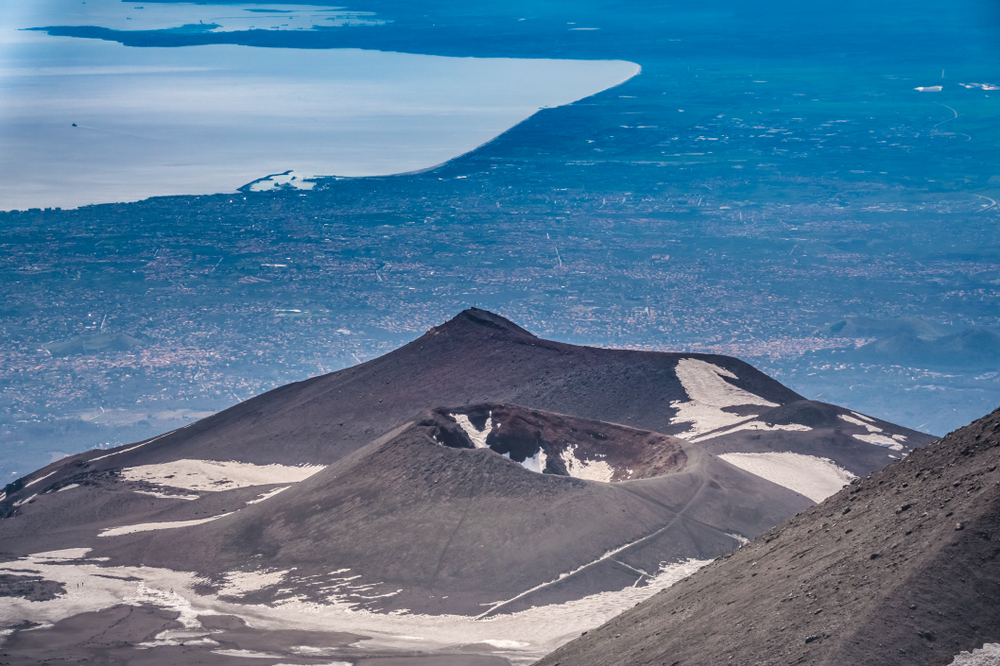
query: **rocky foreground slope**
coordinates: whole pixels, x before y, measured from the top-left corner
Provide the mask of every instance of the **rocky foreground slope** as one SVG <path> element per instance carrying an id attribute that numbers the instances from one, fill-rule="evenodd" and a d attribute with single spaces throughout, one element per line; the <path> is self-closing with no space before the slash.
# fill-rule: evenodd
<path id="1" fill-rule="evenodd" d="M 799 664 L 944 665 L 960 653 L 1000 641 L 1000 416 L 999 410 L 900 461 L 858 480 L 824 502 L 769 531 L 743 547 L 547 656 L 538 666 L 751 664 L 756 665 Z M 956 663 L 974 663 L 964 657 Z"/>

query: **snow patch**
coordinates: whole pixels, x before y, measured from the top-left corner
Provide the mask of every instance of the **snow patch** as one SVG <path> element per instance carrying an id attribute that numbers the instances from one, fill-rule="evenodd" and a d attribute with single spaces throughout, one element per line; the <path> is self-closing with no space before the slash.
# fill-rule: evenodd
<path id="1" fill-rule="evenodd" d="M 91 549 L 89 548 L 73 548 L 54 551 L 50 551 L 33 554 L 29 556 L 29 559 L 44 562 L 68 562 L 70 561 L 84 559 Z"/>
<path id="2" fill-rule="evenodd" d="M 530 644 L 516 640 L 492 639 L 486 639 L 481 642 L 497 648 L 506 649 L 514 649 L 526 647 Z"/>
<path id="3" fill-rule="evenodd" d="M 86 462 L 91 463 L 124 453 L 132 451 L 138 448 L 154 442 L 178 431 L 176 429 L 153 438 L 145 442 L 142 442 L 129 447 L 87 460 Z M 185 428 L 189 426 L 184 426 Z"/>
<path id="4" fill-rule="evenodd" d="M 152 640 L 137 643 L 135 647 L 144 648 L 153 648 L 167 646 L 221 646 L 218 642 L 208 638 L 206 629 L 199 632 L 195 632 L 183 630 L 166 630 L 154 636 Z"/>
<path id="5" fill-rule="evenodd" d="M 164 493 L 155 491 L 135 490 L 134 492 L 163 499 L 177 499 L 191 501 L 199 499 L 200 495 L 181 495 Z"/>
<path id="6" fill-rule="evenodd" d="M 68 485 L 63 487 L 57 490 L 57 492 L 62 492 L 77 488 L 81 486 L 78 484 L 70 484 Z"/>
<path id="7" fill-rule="evenodd" d="M 143 445 L 139 444 L 122 450 L 110 453 L 88 460 L 87 462 L 91 463 L 95 462 L 133 450 Z"/>
<path id="8" fill-rule="evenodd" d="M 463 430 L 472 441 L 476 448 L 488 448 L 486 440 L 493 428 L 492 417 L 491 411 L 482 430 L 477 429 L 471 422 L 468 416 L 463 414 L 448 414 Z"/>
<path id="9" fill-rule="evenodd" d="M 542 473 L 546 465 L 547 459 L 545 452 L 539 449 L 533 457 L 527 458 L 520 464 L 527 470 L 537 473 Z"/>
<path id="10" fill-rule="evenodd" d="M 247 501 L 246 504 L 249 505 L 257 504 L 265 501 L 286 490 L 292 486 L 283 486 L 267 492 L 260 495 L 255 499 Z"/>
<path id="11" fill-rule="evenodd" d="M 109 537 L 125 535 L 142 532 L 169 529 L 173 529 L 198 525 L 214 521 L 230 515 L 235 512 L 230 512 L 207 518 L 184 521 L 172 521 L 145 523 L 109 528 L 101 531 L 98 536 L 103 537 Z"/>
<path id="12" fill-rule="evenodd" d="M 753 430 L 757 432 L 790 431 L 807 432 L 813 429 L 802 424 L 793 423 L 791 424 L 769 424 L 758 420 L 750 419 L 720 432 L 712 431 L 696 437 L 692 437 L 689 441 L 698 442 L 726 435 L 745 430 Z"/>
<path id="13" fill-rule="evenodd" d="M 221 645 L 221 644 L 207 636 L 202 636 L 189 640 L 184 640 L 178 644 L 185 646 L 208 646 L 217 647 Z"/>
<path id="14" fill-rule="evenodd" d="M 874 423 L 874 419 L 856 412 L 852 411 L 851 414 L 858 418 L 868 422 L 869 423 Z"/>
<path id="15" fill-rule="evenodd" d="M 853 434 L 854 438 L 867 443 L 888 448 L 892 450 L 899 451 L 903 450 L 903 445 L 894 439 L 884 435 L 875 433 L 868 434 Z"/>
<path id="16" fill-rule="evenodd" d="M 29 487 L 42 481 L 54 475 L 59 470 L 55 470 L 55 471 L 31 481 L 24 485 L 25 488 Z"/>
<path id="17" fill-rule="evenodd" d="M 294 646 L 290 648 L 291 652 L 302 656 L 315 658 L 329 656 L 335 656 L 338 648 L 320 648 L 312 646 L 301 645 L 299 646 Z M 328 665 L 315 665 L 318 666 L 330 666 Z M 345 666 L 352 666 L 349 664 L 345 664 Z M 334 662 L 335 664 L 339 664 L 339 662 Z M 276 664 L 275 666 L 281 666 Z"/>
<path id="18" fill-rule="evenodd" d="M 234 571 L 225 573 L 225 584 L 217 593 L 221 596 L 240 596 L 266 588 L 281 583 L 292 570 L 277 570 L 273 571 Z"/>
<path id="19" fill-rule="evenodd" d="M 121 471 L 124 480 L 146 482 L 162 486 L 194 491 L 219 491 L 252 486 L 299 482 L 326 468 L 321 465 L 286 466 L 278 464 L 262 465 L 233 461 L 222 461 L 183 459 L 172 462 L 125 468 Z"/>
<path id="20" fill-rule="evenodd" d="M 882 429 L 875 426 L 869 423 L 845 414 L 839 414 L 838 417 L 843 420 L 854 425 L 866 428 L 870 432 L 882 432 Z"/>
<path id="21" fill-rule="evenodd" d="M 571 444 L 562 452 L 561 459 L 566 467 L 568 474 L 572 477 L 580 479 L 610 483 L 614 474 L 614 470 L 610 464 L 604 461 L 594 460 L 583 460 L 576 457 L 575 452 L 577 448 L 577 444 Z"/>
<path id="22" fill-rule="evenodd" d="M 904 447 L 899 441 L 905 441 L 905 436 L 899 435 L 888 436 L 883 434 L 883 429 L 875 426 L 870 423 L 852 417 L 844 414 L 839 414 L 839 418 L 854 425 L 862 426 L 867 430 L 867 434 L 852 434 L 854 438 L 867 443 L 888 448 L 897 451 L 902 451 Z M 863 418 L 867 418 L 859 414 L 852 412 L 856 416 Z"/>
<path id="23" fill-rule="evenodd" d="M 31 602 L 13 597 L 0 606 L 0 627 L 26 620 L 49 624 L 80 613 L 104 609 L 121 603 L 148 604 L 179 612 L 184 629 L 157 634 L 155 644 L 178 644 L 205 640 L 209 632 L 199 626 L 197 615 L 218 614 L 235 615 L 261 631 L 296 629 L 309 631 L 354 633 L 372 637 L 365 644 L 373 649 L 399 645 L 398 635 L 420 639 L 421 649 L 429 652 L 452 649 L 454 645 L 510 640 L 499 648 L 512 663 L 532 663 L 581 633 L 597 626 L 696 571 L 709 562 L 693 560 L 662 564 L 645 585 L 614 592 L 604 592 L 561 604 L 533 607 L 520 612 L 476 620 L 471 616 L 411 614 L 406 611 L 383 614 L 357 610 L 355 602 L 346 596 L 333 595 L 326 604 L 294 598 L 279 604 L 240 604 L 213 595 L 194 592 L 200 580 L 196 574 L 153 567 L 131 566 L 99 566 L 95 560 L 83 560 L 88 548 L 35 554 L 12 562 L 0 563 L 0 574 L 30 566 L 46 579 L 63 583 L 67 594 L 45 602 Z"/>
<path id="24" fill-rule="evenodd" d="M 39 495 L 36 493 L 24 499 L 14 502 L 13 507 L 19 507 L 28 503 L 35 499 Z"/>
<path id="25" fill-rule="evenodd" d="M 691 424 L 688 431 L 677 436 L 683 438 L 689 438 L 722 428 L 735 425 L 744 420 L 746 416 L 725 412 L 723 408 L 747 405 L 756 405 L 764 407 L 775 407 L 779 405 L 729 383 L 724 378 L 739 379 L 735 374 L 721 367 L 698 359 L 686 358 L 678 360 L 675 372 L 688 397 L 688 401 L 672 401 L 671 406 L 676 409 L 676 414 L 671 420 L 671 424 Z"/>
<path id="26" fill-rule="evenodd" d="M 297 585 L 308 585 L 318 592 L 323 594 L 329 603 L 351 603 L 346 612 L 365 612 L 357 607 L 359 600 L 368 601 L 376 599 L 395 597 L 403 590 L 399 589 L 379 594 L 369 594 L 385 584 L 380 582 L 372 583 L 361 582 L 362 575 L 358 574 L 350 575 L 350 568 L 345 568 L 325 574 L 317 574 L 306 576 L 291 576 L 291 570 L 284 572 L 274 572 L 273 575 L 283 575 L 288 577 L 284 582 L 287 588 L 278 590 L 278 594 L 286 593 L 294 590 Z M 294 597 L 280 600 L 275 604 L 280 605 L 304 599 L 301 597 Z"/>
<path id="27" fill-rule="evenodd" d="M 986 643 L 980 649 L 975 649 L 971 652 L 963 651 L 956 655 L 950 666 L 995 666 L 1000 663 L 1000 643 Z"/>
<path id="28" fill-rule="evenodd" d="M 212 653 L 224 656 L 243 658 L 276 659 L 281 657 L 282 655 L 275 653 L 269 653 L 254 651 L 243 649 L 223 649 L 221 650 L 213 650 Z"/>
<path id="29" fill-rule="evenodd" d="M 168 591 L 147 585 L 146 581 L 140 581 L 133 595 L 125 597 L 122 601 L 129 604 L 140 605 L 146 604 L 168 609 L 179 614 L 177 620 L 185 629 L 168 629 L 159 633 L 150 641 L 139 643 L 138 646 L 148 648 L 166 646 L 191 645 L 219 645 L 207 636 L 208 632 L 198 619 L 198 615 L 217 614 L 213 611 L 196 610 L 190 601 L 172 589 Z"/>
<path id="30" fill-rule="evenodd" d="M 820 502 L 834 494 L 857 476 L 838 466 L 831 459 L 788 452 L 765 452 L 763 453 L 729 453 L 718 455 L 721 459 L 739 468 L 806 496 L 816 502 Z"/>

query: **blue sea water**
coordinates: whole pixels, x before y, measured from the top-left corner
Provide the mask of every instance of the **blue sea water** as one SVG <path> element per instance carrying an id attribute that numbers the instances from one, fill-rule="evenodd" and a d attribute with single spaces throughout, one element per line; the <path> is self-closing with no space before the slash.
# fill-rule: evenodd
<path id="1" fill-rule="evenodd" d="M 292 172 L 290 183 L 308 189 L 315 176 L 355 177 L 410 172 L 432 167 L 482 145 L 542 108 L 566 104 L 621 83 L 638 72 L 638 65 L 624 61 L 496 58 L 460 58 L 348 48 L 310 50 L 227 44 L 135 48 L 108 41 L 56 36 L 24 29 L 59 21 L 73 25 L 187 34 L 238 32 L 262 26 L 273 32 L 335 28 L 347 30 L 369 29 L 382 23 L 370 15 L 312 6 L 285 6 L 276 11 L 254 5 L 126 4 L 112 0 L 51 0 L 43 3 L 4 2 L 0 22 L 4 45 L 0 53 L 0 208 L 73 207 L 94 203 L 132 201 L 158 195 L 228 193 L 270 174 Z"/>
<path id="2" fill-rule="evenodd" d="M 117 2 L 113 0 L 1 1 L 0 6 L 0 201 L 4 209 L 133 200 L 151 195 L 226 192 L 269 174 L 293 171 L 297 185 L 312 176 L 356 176 L 408 172 L 431 167 L 480 146 L 544 107 L 565 105 L 623 82 L 645 68 L 622 95 L 602 97 L 592 127 L 605 138 L 617 127 L 645 129 L 649 142 L 632 159 L 668 156 L 670 135 L 700 115 L 747 108 L 746 114 L 787 113 L 792 119 L 826 114 L 875 119 L 874 126 L 921 114 L 947 122 L 960 104 L 965 122 L 986 123 L 995 115 L 1000 75 L 996 30 L 1000 25 L 1000 8 L 989 0 L 964 0 L 943 6 L 928 2 L 818 3 L 709 1 L 640 3 L 611 10 L 599 2 L 428 2 L 417 5 L 380 0 L 345 7 L 326 0 L 262 2 Z M 791 151 L 807 171 L 866 170 L 897 159 L 888 140 L 877 152 L 852 151 L 847 162 L 825 150 Z M 957 122 L 927 137 L 938 142 L 946 135 L 972 144 L 961 148 L 985 159 L 984 170 L 999 171 L 988 157 L 995 136 L 961 133 Z M 557 128 L 523 148 L 548 152 Z M 574 146 L 567 157 L 592 157 L 588 146 Z M 616 121 L 621 114 L 644 116 L 641 125 Z"/>

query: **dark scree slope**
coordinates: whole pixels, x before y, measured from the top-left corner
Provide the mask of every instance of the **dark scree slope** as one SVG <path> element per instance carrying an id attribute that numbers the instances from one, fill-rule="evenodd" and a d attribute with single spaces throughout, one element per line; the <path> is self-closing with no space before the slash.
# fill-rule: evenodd
<path id="1" fill-rule="evenodd" d="M 1000 641 L 1000 409 L 996 412 L 844 488 L 841 492 L 584 636 L 559 649 L 539 662 L 539 666 L 657 665 L 688 666 L 703 664 L 763 665 L 808 664 L 947 665 L 957 653 Z"/>

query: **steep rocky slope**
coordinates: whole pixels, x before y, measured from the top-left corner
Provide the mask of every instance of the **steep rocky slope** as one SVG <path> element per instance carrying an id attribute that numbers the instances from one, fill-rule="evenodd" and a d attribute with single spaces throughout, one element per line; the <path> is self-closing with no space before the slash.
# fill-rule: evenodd
<path id="1" fill-rule="evenodd" d="M 937 665 L 950 663 L 956 654 L 1000 640 L 1000 412 L 996 412 L 851 484 L 829 499 L 768 532 L 683 581 L 544 658 L 538 666 L 737 664 L 840 664 Z"/>

